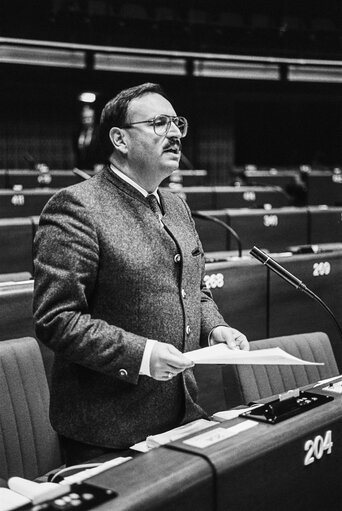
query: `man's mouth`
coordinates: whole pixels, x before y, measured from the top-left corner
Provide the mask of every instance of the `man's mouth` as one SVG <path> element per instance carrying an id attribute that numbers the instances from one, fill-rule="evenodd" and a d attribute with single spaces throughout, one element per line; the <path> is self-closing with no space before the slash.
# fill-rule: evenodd
<path id="1" fill-rule="evenodd" d="M 181 151 L 181 146 L 180 142 L 176 142 L 172 144 L 169 144 L 164 150 L 164 152 L 170 152 L 174 154 L 179 155 Z"/>

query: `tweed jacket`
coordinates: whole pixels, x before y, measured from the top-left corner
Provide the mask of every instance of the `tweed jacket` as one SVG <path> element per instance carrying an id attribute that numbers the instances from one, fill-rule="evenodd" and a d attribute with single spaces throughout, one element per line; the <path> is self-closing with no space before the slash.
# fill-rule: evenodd
<path id="1" fill-rule="evenodd" d="M 188 369 L 168 382 L 160 381 L 138 374 L 147 338 L 172 344 L 184 352 L 206 345 L 210 329 L 226 322 L 219 313 L 210 293 L 203 284 L 204 262 L 203 251 L 188 207 L 183 199 L 166 190 L 160 192 L 163 211 L 163 228 L 145 198 L 135 189 L 106 168 L 91 179 L 59 191 L 49 201 L 43 210 L 34 244 L 35 265 L 34 318 L 37 337 L 55 352 L 51 392 L 50 415 L 53 427 L 62 435 L 95 445 L 114 448 L 125 448 L 152 435 L 206 415 L 196 402 L 197 389 L 192 370 Z"/>

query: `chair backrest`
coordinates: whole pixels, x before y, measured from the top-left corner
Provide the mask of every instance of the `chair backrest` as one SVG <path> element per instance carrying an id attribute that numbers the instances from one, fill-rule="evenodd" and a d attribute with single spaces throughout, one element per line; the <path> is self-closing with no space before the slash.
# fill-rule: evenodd
<path id="1" fill-rule="evenodd" d="M 7 479 L 12 476 L 18 476 L 30 479 L 36 479 L 61 465 L 61 453 L 57 433 L 52 429 L 49 419 L 49 391 L 41 354 L 37 341 L 29 337 L 4 341 L 0 342 L 0 468 L 0 478 Z"/>
<path id="2" fill-rule="evenodd" d="M 289 390 L 307 385 L 323 379 L 338 375 L 339 373 L 337 365 L 328 336 L 321 332 L 313 332 L 272 338 L 249 342 L 252 350 L 279 347 L 292 355 L 311 362 L 324 362 L 323 366 L 296 365 L 290 366 L 269 366 L 260 365 L 223 366 L 222 375 L 226 404 L 228 408 L 244 403 L 244 404 L 284 392 Z"/>

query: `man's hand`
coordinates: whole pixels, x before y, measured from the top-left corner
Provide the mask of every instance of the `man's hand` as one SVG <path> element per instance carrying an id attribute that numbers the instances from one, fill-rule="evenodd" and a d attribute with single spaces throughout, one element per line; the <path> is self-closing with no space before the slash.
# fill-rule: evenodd
<path id="1" fill-rule="evenodd" d="M 166 381 L 171 379 L 178 374 L 186 369 L 194 366 L 194 363 L 187 358 L 176 348 L 173 345 L 159 342 L 156 342 L 151 352 L 150 365 L 150 373 L 152 378 L 162 381 Z"/>
<path id="2" fill-rule="evenodd" d="M 225 326 L 219 326 L 214 328 L 210 336 L 209 344 L 212 345 L 219 343 L 226 343 L 229 349 L 236 350 L 240 350 L 249 351 L 250 347 L 246 336 L 239 331 L 233 328 Z"/>

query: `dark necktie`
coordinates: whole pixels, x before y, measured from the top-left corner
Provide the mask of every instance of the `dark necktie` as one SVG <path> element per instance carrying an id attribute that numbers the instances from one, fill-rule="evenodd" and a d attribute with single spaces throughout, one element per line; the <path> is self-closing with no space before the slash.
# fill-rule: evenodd
<path id="1" fill-rule="evenodd" d="M 150 194 L 146 197 L 151 209 L 158 218 L 160 220 L 162 216 L 162 213 L 160 205 L 158 201 L 158 200 L 154 194 Z"/>

